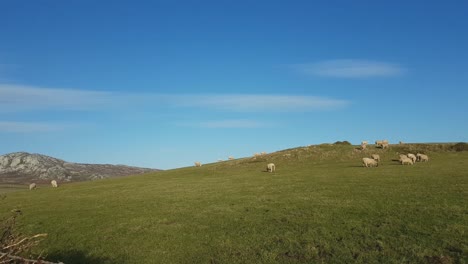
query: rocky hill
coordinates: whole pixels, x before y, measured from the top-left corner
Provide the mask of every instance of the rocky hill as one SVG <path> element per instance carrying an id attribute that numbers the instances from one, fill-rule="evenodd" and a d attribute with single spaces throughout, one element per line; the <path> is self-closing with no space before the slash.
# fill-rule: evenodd
<path id="1" fill-rule="evenodd" d="M 14 184 L 21 183 L 27 183 L 32 181 L 39 182 L 48 182 L 53 179 L 63 182 L 83 181 L 132 175 L 155 171 L 159 171 L 157 169 L 141 168 L 122 165 L 96 164 L 87 164 L 73 163 L 47 156 L 38 154 L 32 154 L 24 152 L 18 152 L 0 156 L 0 183 L 10 183 Z"/>

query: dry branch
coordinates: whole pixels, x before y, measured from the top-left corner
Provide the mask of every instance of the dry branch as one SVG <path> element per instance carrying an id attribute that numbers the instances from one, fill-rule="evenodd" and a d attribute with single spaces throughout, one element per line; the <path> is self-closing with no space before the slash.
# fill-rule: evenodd
<path id="1" fill-rule="evenodd" d="M 35 235 L 31 237 L 26 237 L 15 243 L 7 246 L 2 249 L 4 250 L 21 245 L 21 244 L 30 240 L 32 240 L 36 238 L 45 237 L 48 235 L 46 234 L 39 234 Z"/>
<path id="2" fill-rule="evenodd" d="M 20 261 L 23 263 L 42 264 L 65 264 L 62 262 L 51 262 L 43 260 L 39 260 L 27 259 L 22 257 L 11 255 L 7 253 L 0 252 L 0 264 L 7 263 L 12 263 L 15 261 Z M 5 260 L 1 260 L 6 257 L 8 258 Z"/>

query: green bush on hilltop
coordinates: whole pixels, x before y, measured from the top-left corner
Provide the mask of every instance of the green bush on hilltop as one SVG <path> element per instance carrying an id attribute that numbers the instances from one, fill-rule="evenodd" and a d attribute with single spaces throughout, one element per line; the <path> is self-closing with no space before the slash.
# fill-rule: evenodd
<path id="1" fill-rule="evenodd" d="M 336 145 L 350 145 L 352 144 L 348 141 L 337 141 L 333 144 Z"/>
<path id="2" fill-rule="evenodd" d="M 468 151 L 468 144 L 463 142 L 459 142 L 461 143 L 454 144 L 451 148 L 452 150 L 460 152 L 458 151 Z"/>

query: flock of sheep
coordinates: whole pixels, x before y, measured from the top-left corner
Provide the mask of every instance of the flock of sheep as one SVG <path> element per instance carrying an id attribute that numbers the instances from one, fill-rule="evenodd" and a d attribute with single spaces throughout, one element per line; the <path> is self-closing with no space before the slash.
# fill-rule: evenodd
<path id="1" fill-rule="evenodd" d="M 417 162 L 425 162 L 429 161 L 429 157 L 425 154 L 418 153 L 415 155 L 411 153 L 406 154 L 401 154 L 399 158 L 400 164 L 405 165 L 412 165 Z M 370 158 L 366 157 L 362 159 L 364 167 L 377 167 L 380 161 L 380 155 L 376 154 L 372 154 Z M 379 140 L 375 141 L 375 146 L 378 148 L 387 149 L 389 146 L 389 141 L 385 139 L 383 140 Z M 275 172 L 275 163 L 268 163 L 266 169 L 267 172 Z M 368 143 L 368 141 L 361 141 L 361 150 L 366 150 Z M 254 153 L 253 158 L 254 160 L 266 154 L 266 152 L 259 153 Z M 201 162 L 195 162 L 195 167 L 200 167 L 202 166 Z M 231 156 L 229 156 L 229 160 L 235 159 Z M 401 140 L 398 144 L 404 144 Z M 284 155 L 290 155 L 289 153 Z M 221 159 L 217 161 L 222 161 Z"/>
<path id="2" fill-rule="evenodd" d="M 418 161 L 419 162 L 426 162 L 430 159 L 427 155 L 419 153 L 415 155 L 411 153 L 407 153 L 409 154 L 400 154 L 399 159 L 400 164 L 405 165 L 412 165 Z M 362 159 L 364 167 L 377 167 L 379 162 L 380 162 L 380 156 L 377 154 L 372 154 L 370 159 L 366 157 Z"/>
<path id="3" fill-rule="evenodd" d="M 411 153 L 407 153 L 409 154 L 400 154 L 399 156 L 399 160 L 400 164 L 405 165 L 412 165 L 418 161 L 419 162 L 425 162 L 429 161 L 429 157 L 425 154 L 418 153 L 415 155 Z M 372 154 L 370 159 L 366 157 L 362 159 L 363 163 L 363 166 L 368 167 L 377 167 L 379 162 L 380 162 L 380 156 L 377 154 Z M 379 147 L 383 149 L 388 148 L 389 145 L 388 140 L 379 140 L 375 142 L 376 147 Z M 366 149 L 368 142 L 366 141 L 362 141 L 361 145 L 361 149 Z M 399 145 L 400 144 L 404 144 L 400 141 Z"/>
<path id="4" fill-rule="evenodd" d="M 33 190 L 37 188 L 37 185 L 35 183 L 31 183 L 29 186 L 29 190 Z M 56 180 L 52 180 L 51 183 L 52 187 L 57 188 L 58 186 L 58 184 Z"/>
<path id="5" fill-rule="evenodd" d="M 400 154 L 399 159 L 400 164 L 405 165 L 412 165 L 416 162 L 426 162 L 430 159 L 427 155 L 419 153 L 415 155 L 411 153 L 405 154 Z M 363 166 L 368 167 L 377 167 L 380 161 L 380 156 L 377 154 L 372 154 L 370 159 L 366 157 L 362 159 L 363 163 Z M 379 140 L 375 141 L 376 148 L 377 147 L 384 149 L 388 148 L 389 144 L 388 140 Z M 267 172 L 275 172 L 276 168 L 275 163 L 268 163 L 266 169 Z M 267 154 L 265 151 L 260 153 L 254 153 L 253 159 L 256 159 Z M 361 149 L 363 150 L 367 148 L 368 142 L 363 140 L 361 143 Z M 33 190 L 37 188 L 37 186 L 34 182 L 29 185 L 29 190 Z M 52 180 L 51 183 L 52 187 L 56 188 L 58 185 L 56 180 Z M 198 161 L 194 163 L 195 167 L 201 167 L 202 163 Z M 227 158 L 230 160 L 234 160 L 234 157 L 230 156 Z M 399 144 L 404 144 L 400 140 Z M 221 159 L 217 161 L 222 161 Z"/>

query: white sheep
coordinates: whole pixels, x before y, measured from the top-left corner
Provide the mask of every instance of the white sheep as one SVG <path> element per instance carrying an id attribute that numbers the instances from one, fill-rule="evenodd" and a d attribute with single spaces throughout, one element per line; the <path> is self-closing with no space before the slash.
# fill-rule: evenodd
<path id="1" fill-rule="evenodd" d="M 375 141 L 375 144 L 376 146 L 381 148 L 384 149 L 389 147 L 389 143 L 388 140 L 384 139 L 386 140 L 379 140 Z"/>
<path id="2" fill-rule="evenodd" d="M 410 153 L 408 153 L 407 156 L 409 158 L 414 162 L 412 163 L 415 163 L 417 159 L 417 158 L 414 154 Z"/>
<path id="3" fill-rule="evenodd" d="M 363 161 L 363 165 L 366 167 L 376 167 L 378 166 L 378 162 L 375 160 L 371 158 L 364 158 L 362 159 Z"/>
<path id="4" fill-rule="evenodd" d="M 408 156 L 404 154 L 400 154 L 399 156 L 399 160 L 401 163 L 402 159 L 408 158 Z"/>
<path id="5" fill-rule="evenodd" d="M 417 160 L 418 161 L 420 161 L 421 154 L 422 155 L 424 154 L 418 153 L 416 154 Z"/>
<path id="6" fill-rule="evenodd" d="M 402 165 L 412 165 L 414 164 L 413 160 L 407 157 L 405 157 L 400 160 L 400 161 Z"/>
<path id="7" fill-rule="evenodd" d="M 377 147 L 384 148 L 382 149 L 387 148 L 388 148 L 388 140 L 384 139 L 385 140 L 376 140 L 375 142 L 375 146 Z"/>
<path id="8" fill-rule="evenodd" d="M 373 154 L 372 153 L 371 158 L 378 162 L 380 162 L 380 156 L 377 154 Z"/>
<path id="9" fill-rule="evenodd" d="M 368 144 L 361 144 L 361 150 L 365 150 L 367 145 Z"/>
<path id="10" fill-rule="evenodd" d="M 58 186 L 57 181 L 56 180 L 52 180 L 51 183 L 52 187 L 57 188 Z"/>
<path id="11" fill-rule="evenodd" d="M 37 189 L 35 188 L 37 187 L 35 183 L 31 183 L 29 186 L 29 190 Z"/>
<path id="12" fill-rule="evenodd" d="M 262 156 L 268 154 L 266 152 L 262 152 L 260 153 Z"/>
<path id="13" fill-rule="evenodd" d="M 362 140 L 361 145 L 367 145 L 368 143 L 368 141 L 363 141 Z"/>
<path id="14" fill-rule="evenodd" d="M 267 172 L 275 172 L 275 165 L 274 163 L 271 163 L 267 164 Z"/>
<path id="15" fill-rule="evenodd" d="M 195 165 L 195 167 L 201 167 L 202 166 L 201 162 L 198 162 L 198 161 L 194 163 Z"/>
<path id="16" fill-rule="evenodd" d="M 424 154 L 420 154 L 418 153 L 419 157 L 418 155 L 419 158 L 419 161 L 423 162 L 427 162 L 429 159 L 429 157 L 428 156 Z"/>
<path id="17" fill-rule="evenodd" d="M 234 157 L 233 156 L 229 156 L 228 159 L 230 160 L 234 160 Z"/>

